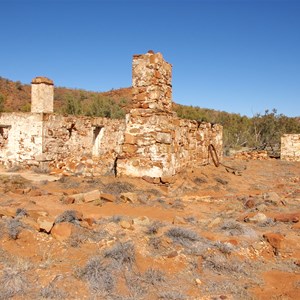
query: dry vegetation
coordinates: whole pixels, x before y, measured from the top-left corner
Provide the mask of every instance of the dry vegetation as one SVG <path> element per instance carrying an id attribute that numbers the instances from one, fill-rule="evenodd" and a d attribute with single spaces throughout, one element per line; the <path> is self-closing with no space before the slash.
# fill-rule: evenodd
<path id="1" fill-rule="evenodd" d="M 27 171 L 18 170 L 18 175 L 3 172 L 0 178 L 0 299 L 177 299 L 298 299 L 300 295 L 300 272 L 299 221 L 300 181 L 299 164 L 274 160 L 262 161 L 235 161 L 227 160 L 226 164 L 244 165 L 242 176 L 227 173 L 225 169 L 211 166 L 186 171 L 177 176 L 174 184 L 168 186 L 151 184 L 139 179 L 104 177 L 98 178 L 64 177 L 54 182 L 25 180 L 23 176 L 31 176 Z M 83 197 L 79 198 L 74 196 L 97 189 L 113 196 L 111 200 L 96 199 L 86 202 Z M 122 193 L 133 193 L 135 201 L 125 202 Z"/>

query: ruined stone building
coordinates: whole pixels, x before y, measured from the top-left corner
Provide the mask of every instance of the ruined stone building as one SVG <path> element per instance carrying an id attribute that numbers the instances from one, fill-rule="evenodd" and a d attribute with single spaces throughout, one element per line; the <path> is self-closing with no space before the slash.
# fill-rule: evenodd
<path id="1" fill-rule="evenodd" d="M 171 176 L 190 166 L 199 166 L 209 163 L 208 145 L 213 144 L 218 155 L 222 157 L 222 125 L 180 119 L 172 109 L 172 66 L 164 60 L 161 54 L 150 51 L 143 55 L 134 55 L 132 69 L 133 107 L 124 120 L 117 120 L 104 118 L 53 114 L 54 85 L 52 81 L 43 77 L 38 77 L 32 80 L 32 89 L 31 112 L 27 113 L 16 112 L 12 113 L 1 113 L 0 118 L 0 161 L 8 167 L 17 164 L 29 166 L 47 165 L 52 168 L 80 174 L 95 175 L 114 173 L 118 175 L 141 176 L 148 176 L 156 178 Z"/>
<path id="2" fill-rule="evenodd" d="M 299 161 L 300 163 L 300 134 L 284 134 L 281 138 L 281 159 L 289 161 Z"/>

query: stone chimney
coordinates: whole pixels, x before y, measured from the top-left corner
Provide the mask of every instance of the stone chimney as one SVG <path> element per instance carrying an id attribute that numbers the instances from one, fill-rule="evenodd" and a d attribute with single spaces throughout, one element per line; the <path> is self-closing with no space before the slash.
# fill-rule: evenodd
<path id="1" fill-rule="evenodd" d="M 133 103 L 135 108 L 139 108 L 150 109 L 158 111 L 171 111 L 172 107 L 172 87 L 171 83 L 172 75 L 172 65 L 165 61 L 161 53 L 154 53 L 151 49 L 147 54 L 133 56 L 132 71 Z"/>
<path id="2" fill-rule="evenodd" d="M 53 81 L 45 77 L 37 77 L 32 80 L 31 91 L 31 112 L 34 113 L 53 113 L 54 88 L 54 86 Z"/>

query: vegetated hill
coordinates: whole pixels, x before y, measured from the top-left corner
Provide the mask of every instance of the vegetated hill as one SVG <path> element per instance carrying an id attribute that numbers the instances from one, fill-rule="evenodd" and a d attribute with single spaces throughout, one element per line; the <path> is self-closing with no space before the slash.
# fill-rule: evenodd
<path id="1" fill-rule="evenodd" d="M 223 140 L 225 149 L 234 148 L 239 148 L 244 146 L 261 149 L 279 149 L 280 141 L 280 137 L 285 133 L 300 133 L 300 118 L 290 118 L 278 113 L 276 109 L 270 111 L 266 110 L 264 114 L 257 114 L 251 118 L 237 114 L 190 106 L 173 103 L 173 110 L 182 118 L 222 124 L 224 128 Z M 127 88 L 122 88 L 105 92 L 93 92 L 80 89 L 72 89 L 61 87 L 55 87 L 54 98 L 54 112 L 78 115 L 99 116 L 113 118 L 123 118 L 132 107 L 131 94 L 131 87 Z M 0 77 L 0 111 L 30 111 L 31 90 L 30 85 L 23 85 L 20 81 L 15 82 Z"/>
<path id="2" fill-rule="evenodd" d="M 55 87 L 54 96 L 54 111 L 62 113 L 73 113 L 67 109 L 70 109 L 70 104 L 76 107 L 78 114 L 91 114 L 91 112 L 82 111 L 77 107 L 80 106 L 82 110 L 94 101 L 101 99 L 109 104 L 117 106 L 126 113 L 131 107 L 131 88 L 122 88 L 115 90 L 111 90 L 107 92 L 95 92 L 78 89 L 73 89 L 62 87 Z M 31 99 L 31 86 L 27 84 L 23 84 L 19 81 L 15 82 L 0 76 L 0 96 L 3 102 L 2 111 L 24 111 L 22 112 L 30 111 Z"/>

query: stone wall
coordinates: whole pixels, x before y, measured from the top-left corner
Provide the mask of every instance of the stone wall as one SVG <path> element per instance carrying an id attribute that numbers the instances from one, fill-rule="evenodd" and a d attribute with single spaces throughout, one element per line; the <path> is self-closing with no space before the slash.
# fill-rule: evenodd
<path id="1" fill-rule="evenodd" d="M 176 113 L 172 112 L 171 85 L 171 65 L 165 61 L 160 53 L 155 54 L 150 50 L 146 55 L 134 55 L 133 60 L 133 70 L 132 74 L 134 107 L 126 117 L 126 126 L 123 151 L 118 161 L 117 170 L 119 174 L 141 177 L 141 176 L 160 177 L 172 176 L 187 166 L 197 166 L 205 164 L 209 162 L 208 147 L 212 143 L 215 147 L 219 156 L 222 157 L 222 126 L 208 123 L 199 123 L 195 121 L 183 120 L 177 117 Z"/>
<path id="2" fill-rule="evenodd" d="M 136 109 L 131 111 L 130 115 L 127 115 L 125 136 L 122 155 L 118 160 L 118 174 L 141 177 L 142 176 L 158 177 L 171 176 L 175 174 L 186 167 L 194 166 L 195 167 L 209 163 L 208 148 L 209 144 L 213 144 L 217 151 L 218 156 L 222 158 L 222 126 L 208 123 L 199 123 L 196 121 L 185 120 L 177 118 L 174 113 L 167 113 L 165 112 L 155 113 L 151 110 Z"/>
<path id="3" fill-rule="evenodd" d="M 59 171 L 89 175 L 111 174 L 141 177 L 145 176 L 160 178 L 174 175 L 186 167 L 194 167 L 209 163 L 208 147 L 211 143 L 215 146 L 218 156 L 222 158 L 222 126 L 208 123 L 179 119 L 172 109 L 172 66 L 164 60 L 161 54 L 150 51 L 146 54 L 133 56 L 132 74 L 133 94 L 133 108 L 124 120 L 114 120 L 103 118 L 94 118 L 79 116 L 66 116 L 53 114 L 53 83 L 50 79 L 43 77 L 37 77 L 32 82 L 32 113 L 24 113 L 0 114 L 0 160 L 6 164 L 20 163 L 24 164 L 47 165 Z"/>
<path id="4" fill-rule="evenodd" d="M 45 114 L 43 120 L 44 141 L 43 142 L 43 161 L 52 161 L 51 166 L 71 172 L 82 172 L 87 173 L 87 168 L 89 173 L 98 174 L 105 174 L 113 171 L 116 158 L 120 153 L 124 138 L 125 124 L 125 120 L 115 120 L 104 118 L 95 118 L 80 116 L 66 116 L 50 114 Z"/>
<path id="5" fill-rule="evenodd" d="M 9 167 L 15 164 L 35 164 L 35 160 L 42 152 L 43 121 L 41 114 L 25 113 L 2 113 L 0 116 L 0 159 L 5 165 Z"/>
<path id="6" fill-rule="evenodd" d="M 293 161 L 300 161 L 300 134 L 284 134 L 281 138 L 281 158 L 282 160 Z"/>

